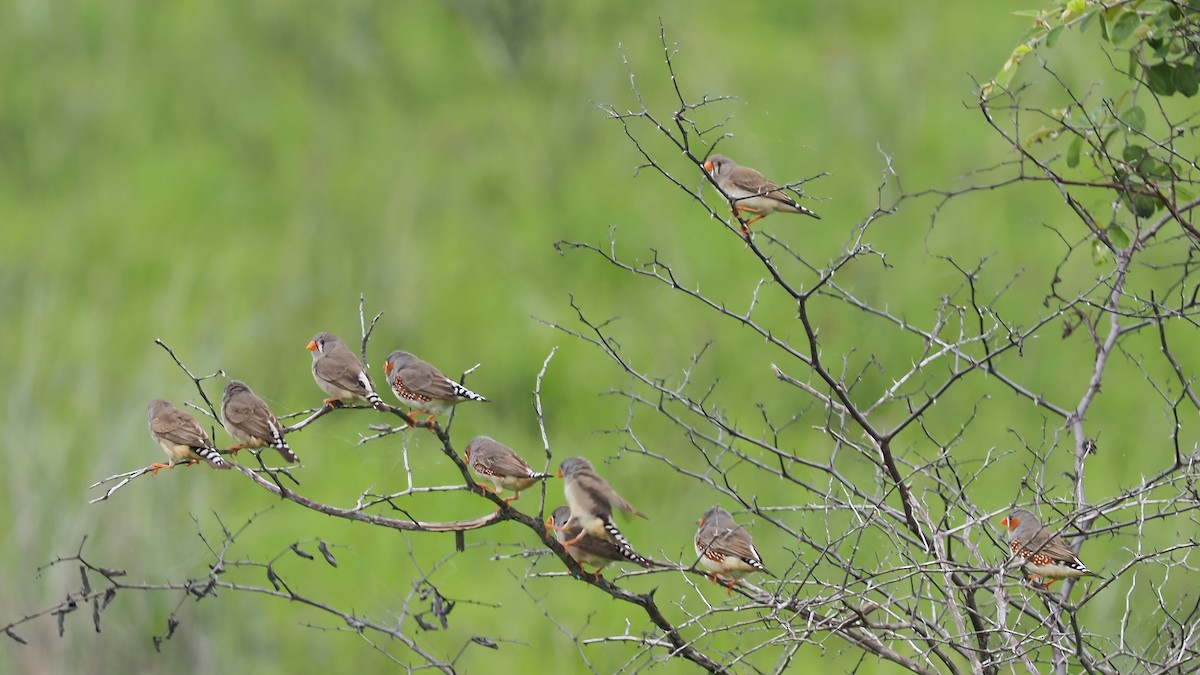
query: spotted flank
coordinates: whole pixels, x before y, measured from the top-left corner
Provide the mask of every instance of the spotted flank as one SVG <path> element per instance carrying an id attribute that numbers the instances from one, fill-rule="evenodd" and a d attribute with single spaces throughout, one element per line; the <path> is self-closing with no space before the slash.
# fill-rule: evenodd
<path id="1" fill-rule="evenodd" d="M 1012 552 L 1026 560 L 1025 565 L 1029 572 L 1035 575 L 1049 579 L 1075 579 L 1087 576 L 1098 576 L 1092 572 L 1077 558 L 1057 560 L 1044 552 L 1031 550 L 1023 546 L 1021 542 L 1014 540 L 1010 545 Z"/>
<path id="2" fill-rule="evenodd" d="M 397 397 L 403 402 L 411 406 L 418 407 L 422 407 L 427 403 L 432 400 L 431 397 L 416 391 L 407 388 L 401 378 L 397 377 L 392 380 L 392 388 Z"/>

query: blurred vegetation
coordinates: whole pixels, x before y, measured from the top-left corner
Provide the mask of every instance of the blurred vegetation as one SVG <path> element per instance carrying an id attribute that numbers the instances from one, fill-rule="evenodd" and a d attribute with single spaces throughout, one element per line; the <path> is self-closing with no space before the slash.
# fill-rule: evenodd
<path id="1" fill-rule="evenodd" d="M 414 558 L 427 567 L 454 550 L 451 537 L 377 532 L 280 504 L 233 475 L 183 468 L 136 482 L 105 503 L 87 506 L 93 480 L 162 459 L 144 428 L 149 399 L 197 400 L 196 391 L 152 340 L 162 338 L 197 372 L 223 371 L 246 381 L 280 413 L 319 403 L 304 345 L 319 330 L 358 335 L 357 301 L 384 312 L 369 357 L 378 383 L 384 354 L 403 346 L 453 375 L 481 362 L 469 385 L 496 402 L 463 409 L 453 430 L 459 443 L 484 432 L 537 459 L 541 452 L 530 392 L 545 354 L 559 345 L 544 385 L 549 438 L 558 456 L 581 453 L 601 464 L 625 439 L 599 432 L 625 425 L 625 403 L 604 393 L 628 383 L 599 353 L 532 318 L 571 323 L 570 294 L 594 317 L 617 316 L 625 350 L 658 373 L 678 373 L 707 341 L 718 340 L 703 369 L 752 421 L 757 401 L 777 412 L 813 405 L 774 380 L 753 338 L 589 256 L 557 254 L 556 240 L 603 241 L 613 226 L 623 251 L 659 250 L 694 284 L 731 303 L 745 304 L 760 275 L 739 242 L 662 182 L 633 174 L 640 158 L 595 104 L 632 105 L 626 56 L 650 105 L 672 101 L 658 40 L 659 20 L 679 47 L 680 86 L 691 94 L 735 95 L 724 152 L 783 181 L 830 172 L 806 187 L 820 224 L 775 216 L 759 224 L 822 261 L 840 250 L 850 228 L 874 208 L 886 151 L 907 190 L 954 186 L 964 173 L 1002 161 L 1009 151 L 974 108 L 976 86 L 994 73 L 1028 24 L 1002 3 L 934 2 L 920 9 L 865 0 L 836 3 L 558 3 L 552 2 L 42 3 L 19 0 L 0 6 L 0 311 L 1 441 L 6 460 L 0 506 L 3 619 L 53 603 L 76 578 L 65 568 L 36 577 L 37 566 L 75 550 L 85 534 L 90 558 L 150 582 L 184 577 L 207 559 L 198 529 L 211 538 L 266 509 L 237 555 L 267 558 L 294 541 L 318 537 L 340 545 L 337 570 L 297 558 L 280 572 L 303 575 L 306 591 L 381 619 L 409 592 Z M 22 631 L 30 646 L 4 645 L 3 672 L 337 672 L 388 667 L 385 659 L 354 635 L 317 631 L 329 618 L 282 603 L 232 595 L 190 606 L 160 655 L 150 644 L 179 598 L 129 594 L 111 607 L 101 636 L 84 616 L 72 617 L 64 640 L 48 620 Z M 840 281 L 868 298 L 894 298 L 893 311 L 916 322 L 928 319 L 958 274 L 937 256 L 989 261 L 980 294 L 994 293 L 1020 272 L 1000 307 L 1019 321 L 1036 317 L 1064 247 L 1048 226 L 1072 226 L 1050 186 L 1025 186 L 950 203 L 931 228 L 930 208 L 906 208 L 872 233 L 894 268 L 855 266 Z M 467 652 L 463 671 L 525 672 L 537 664 L 580 669 L 579 648 L 542 614 L 570 618 L 563 630 L 603 632 L 645 618 L 582 585 L 522 579 L 526 563 L 489 560 L 535 542 L 522 531 L 501 527 L 467 535 L 472 547 L 439 572 L 439 589 L 458 604 L 448 632 L 419 634 L 433 651 L 453 651 L 472 633 L 516 642 Z M 398 490 L 405 484 L 396 439 L 354 447 L 365 418 L 358 414 L 333 415 L 290 439 L 304 462 L 302 490 L 313 498 L 346 507 L 365 489 Z M 1162 402 L 1146 395 L 1136 357 L 1117 361 L 1095 410 L 1103 462 L 1091 465 L 1089 491 L 1098 499 L 1165 461 L 1138 421 L 1163 418 Z M 634 457 L 600 469 L 652 521 L 627 524 L 630 540 L 649 553 L 690 554 L 694 520 L 714 499 Z M 973 412 L 970 448 L 1014 453 L 986 506 L 999 509 L 1014 499 L 1030 458 L 1020 442 L 1047 422 L 1025 404 L 978 391 L 938 403 L 936 422 L 953 431 Z M 1071 342 L 1031 345 L 1008 367 L 1055 398 L 1079 396 L 1091 366 L 1090 343 L 1076 335 Z M 821 330 L 852 371 L 871 358 L 903 366 L 915 345 L 872 342 L 863 316 L 832 306 Z M 453 482 L 453 467 L 421 436 L 407 439 L 421 484 Z M 1091 38 L 1067 35 L 1057 45 L 1062 72 L 1105 72 Z M 413 500 L 426 519 L 479 515 L 478 499 L 454 495 Z M 851 669 L 859 656 L 832 640 L 829 651 L 802 650 L 795 667 L 832 657 L 832 670 Z M 585 648 L 586 658 L 602 673 L 630 657 L 620 644 Z M 794 564 L 794 542 L 756 539 L 769 566 Z M 796 440 L 818 457 L 829 453 L 828 441 L 801 421 Z M 642 437 L 666 454 L 682 439 L 663 423 Z M 1076 261 L 1058 274 L 1080 288 L 1097 274 L 1089 261 Z M 1084 551 L 1095 568 L 1119 545 L 1099 540 Z M 751 487 L 763 502 L 791 503 L 773 485 Z M 680 582 L 659 591 L 664 606 L 693 592 Z M 795 309 L 777 300 L 771 314 L 783 327 Z M 912 435 L 912 452 L 937 452 L 925 437 Z M 663 581 L 631 580 L 641 591 Z"/>

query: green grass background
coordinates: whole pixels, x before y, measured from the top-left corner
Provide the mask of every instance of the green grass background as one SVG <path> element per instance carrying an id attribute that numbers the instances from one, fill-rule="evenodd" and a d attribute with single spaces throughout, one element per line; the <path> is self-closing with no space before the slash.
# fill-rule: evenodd
<path id="1" fill-rule="evenodd" d="M 647 173 L 633 177 L 640 157 L 596 103 L 633 107 L 624 53 L 649 104 L 664 112 L 673 104 L 657 30 L 665 24 L 684 93 L 738 96 L 718 110 L 732 116 L 723 150 L 783 181 L 830 172 L 809 187 L 822 223 L 776 215 L 761 225 L 819 263 L 838 253 L 851 230 L 874 206 L 886 151 L 908 190 L 957 185 L 963 174 L 1009 156 L 973 106 L 975 81 L 990 79 L 1027 26 L 1005 3 L 565 3 L 539 2 L 151 3 L 116 0 L 107 3 L 14 1 L 0 7 L 0 374 L 0 443 L 5 457 L 0 504 L 0 622 L 54 603 L 77 579 L 73 567 L 37 574 L 38 566 L 76 549 L 85 534 L 89 559 L 152 583 L 201 573 L 208 558 L 197 532 L 220 538 L 215 514 L 232 527 L 267 507 L 230 557 L 262 560 L 300 539 L 332 541 L 341 566 L 285 558 L 279 572 L 304 593 L 385 622 L 411 590 L 415 561 L 427 566 L 452 552 L 446 535 L 405 536 L 326 518 L 277 501 L 233 475 L 192 468 L 137 481 L 106 502 L 88 506 L 90 482 L 162 458 L 145 431 L 145 404 L 153 397 L 197 401 L 193 387 L 153 340 L 161 337 L 195 370 L 244 378 L 281 413 L 318 404 L 305 344 L 320 329 L 356 337 L 360 292 L 369 314 L 384 310 L 369 356 L 378 383 L 385 353 L 403 346 L 453 374 L 481 362 L 469 385 L 496 402 L 464 409 L 454 425 L 457 443 L 486 432 L 536 459 L 541 448 L 530 394 L 542 360 L 558 346 L 543 387 L 554 452 L 609 459 L 627 439 L 597 432 L 625 425 L 626 404 L 603 393 L 629 383 L 598 351 L 534 321 L 534 316 L 575 326 L 570 293 L 597 319 L 620 316 L 613 329 L 637 366 L 677 380 L 693 351 L 718 340 L 697 373 L 702 384 L 720 376 L 723 407 L 754 431 L 759 401 L 777 418 L 812 409 L 812 400 L 773 379 L 767 365 L 782 359 L 745 330 L 584 253 L 558 255 L 551 245 L 561 239 L 601 242 L 615 225 L 621 252 L 638 261 L 658 249 L 688 284 L 741 308 L 763 273 L 741 244 L 681 193 Z M 180 630 L 158 655 L 150 645 L 179 596 L 126 593 L 108 609 L 100 636 L 84 612 L 70 616 L 64 640 L 48 618 L 20 629 L 31 644 L 0 646 L 0 672 L 344 672 L 386 669 L 388 661 L 326 616 L 278 601 L 231 593 L 184 608 Z M 893 268 L 865 262 L 848 267 L 840 283 L 920 324 L 961 278 L 936 255 L 951 254 L 968 265 L 991 255 L 981 286 L 989 296 L 1023 271 L 1000 305 L 1019 324 L 1033 321 L 1064 246 L 1045 224 L 1080 232 L 1051 189 L 1021 186 L 952 203 L 930 230 L 928 201 L 916 203 L 871 231 Z M 494 605 L 459 604 L 445 634 L 404 627 L 440 655 L 451 654 L 473 633 L 507 641 L 498 653 L 474 647 L 459 662 L 465 672 L 525 672 L 538 665 L 574 672 L 586 668 L 567 631 L 590 637 L 646 627 L 644 614 L 565 579 L 524 579 L 527 563 L 490 560 L 535 540 L 514 526 L 469 535 L 469 553 L 451 559 L 434 579 L 446 596 Z M 1089 497 L 1099 500 L 1167 462 L 1165 405 L 1148 388 L 1131 355 L 1117 357 L 1092 417 L 1104 453 L 1089 475 Z M 978 377 L 935 408 L 930 427 L 947 438 L 974 409 L 978 415 L 956 453 L 1012 452 L 995 468 L 980 506 L 996 510 L 1022 495 L 1016 483 L 1035 461 L 1021 446 L 1059 423 Z M 364 490 L 389 491 L 405 487 L 397 439 L 354 447 L 367 419 L 360 413 L 329 417 L 294 437 L 306 495 L 346 507 Z M 630 539 L 651 552 L 677 556 L 689 550 L 694 519 L 720 497 L 642 457 L 628 455 L 602 470 L 653 521 L 628 524 Z M 872 400 L 920 349 L 915 339 L 891 338 L 864 314 L 817 302 L 827 357 L 859 369 L 872 354 L 892 371 L 872 372 L 860 391 Z M 1006 366 L 1060 404 L 1075 405 L 1093 358 L 1083 335 L 1061 342 L 1054 327 Z M 407 440 L 419 485 L 452 482 L 455 474 L 428 436 Z M 489 507 L 465 495 L 415 497 L 406 505 L 426 519 L 479 515 Z M 643 414 L 644 441 L 682 463 L 694 460 L 679 432 Z M 818 498 L 744 474 L 744 489 L 771 505 L 810 503 Z M 792 307 L 768 286 L 764 320 L 790 339 L 802 335 Z M 854 667 L 858 655 L 836 640 L 800 652 L 796 668 L 832 657 L 835 672 Z M 658 585 L 669 616 L 695 592 L 679 580 L 630 579 L 637 591 Z M 796 545 L 764 527 L 757 540 L 769 563 L 794 565 Z M 792 441 L 819 459 L 832 450 L 814 420 L 797 423 Z M 583 647 L 594 668 L 607 672 L 633 655 L 626 645 Z M 1060 447 L 1045 474 L 1051 489 L 1069 497 L 1067 449 Z M 925 436 L 912 432 L 896 441 L 906 453 L 936 453 Z M 1067 68 L 1094 64 L 1096 56 L 1063 40 Z M 1084 549 L 1100 562 L 1129 543 L 1108 539 Z M 1097 272 L 1084 260 L 1063 273 L 1080 288 Z M 1139 343 L 1153 373 L 1164 373 L 1149 335 Z M 824 526 L 791 516 L 818 538 Z"/>

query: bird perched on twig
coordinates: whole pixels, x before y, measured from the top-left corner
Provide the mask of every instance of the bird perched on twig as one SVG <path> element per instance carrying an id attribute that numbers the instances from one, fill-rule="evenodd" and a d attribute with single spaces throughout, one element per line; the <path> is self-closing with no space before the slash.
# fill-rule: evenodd
<path id="1" fill-rule="evenodd" d="M 818 219 L 820 216 L 798 203 L 780 187 L 752 168 L 741 166 L 724 155 L 714 154 L 705 161 L 704 168 L 718 186 L 733 203 L 734 213 L 741 223 L 741 231 L 744 236 L 749 236 L 749 225 L 774 212 L 802 214 Z M 740 213 L 750 213 L 754 216 L 749 221 L 742 221 Z"/>
<path id="2" fill-rule="evenodd" d="M 317 385 L 331 397 L 324 400 L 325 405 L 332 407 L 336 404 L 349 405 L 356 400 L 365 400 L 376 409 L 383 409 L 385 405 L 378 395 L 362 363 L 340 338 L 330 332 L 320 332 L 306 346 L 312 353 L 312 372 Z"/>
<path id="3" fill-rule="evenodd" d="M 564 547 L 576 545 L 587 535 L 612 542 L 628 557 L 639 556 L 619 530 L 613 520 L 613 506 L 626 512 L 647 518 L 624 499 L 602 478 L 597 474 L 588 460 L 581 457 L 570 457 L 562 461 L 558 475 L 564 479 L 564 494 L 572 516 L 580 528 L 580 533 L 563 542 Z"/>
<path id="4" fill-rule="evenodd" d="M 427 424 L 437 416 L 449 414 L 455 405 L 464 401 L 490 402 L 487 399 L 445 376 L 437 368 L 408 352 L 397 350 L 388 355 L 384 368 L 390 385 L 398 400 L 414 409 L 412 415 L 428 414 Z"/>
<path id="5" fill-rule="evenodd" d="M 239 444 L 230 449 L 236 451 L 247 448 L 261 448 L 267 446 L 274 448 L 281 454 L 285 461 L 294 463 L 300 461 L 284 438 L 284 427 L 261 398 L 256 395 L 246 384 L 238 380 L 230 380 L 224 391 L 221 412 L 224 427 Z"/>
<path id="6" fill-rule="evenodd" d="M 473 439 L 467 446 L 465 452 L 466 461 L 480 478 L 492 482 L 497 493 L 507 490 L 515 491 L 515 496 L 503 500 L 507 503 L 519 499 L 521 491 L 531 486 L 539 480 L 552 477 L 553 475 L 534 471 L 527 462 L 510 448 L 487 436 L 482 435 Z"/>
<path id="7" fill-rule="evenodd" d="M 592 575 L 597 582 L 603 568 L 612 562 L 628 561 L 645 568 L 664 566 L 638 554 L 628 547 L 623 548 L 606 539 L 593 536 L 583 531 L 577 520 L 572 517 L 569 506 L 560 506 L 553 511 L 547 522 L 547 526 L 554 530 L 557 538 L 571 557 L 581 565 L 590 564 L 597 566 Z"/>
<path id="8" fill-rule="evenodd" d="M 1047 588 L 1056 581 L 1062 579 L 1076 579 L 1087 576 L 1101 577 L 1089 570 L 1079 559 L 1064 538 L 1042 525 L 1029 510 L 1015 509 L 1000 521 L 1009 529 L 1010 548 L 1014 556 L 1024 558 L 1024 566 L 1031 574 L 1030 578 L 1037 577 L 1048 580 L 1041 584 Z"/>
<path id="9" fill-rule="evenodd" d="M 704 513 L 700 520 L 695 539 L 695 549 L 701 563 L 708 571 L 710 580 L 716 583 L 719 575 L 730 579 L 726 586 L 730 593 L 738 580 L 751 572 L 760 572 L 774 576 L 764 565 L 749 533 L 735 522 L 732 515 L 721 507 L 715 506 Z"/>
<path id="10" fill-rule="evenodd" d="M 206 460 L 214 469 L 228 469 L 231 465 L 221 456 L 210 438 L 192 416 L 163 399 L 155 399 L 148 405 L 148 420 L 151 436 L 165 451 L 169 459 L 167 464 L 155 463 L 150 466 L 151 473 L 156 475 L 158 470 L 164 468 L 171 469 L 177 462 L 195 463 Z"/>

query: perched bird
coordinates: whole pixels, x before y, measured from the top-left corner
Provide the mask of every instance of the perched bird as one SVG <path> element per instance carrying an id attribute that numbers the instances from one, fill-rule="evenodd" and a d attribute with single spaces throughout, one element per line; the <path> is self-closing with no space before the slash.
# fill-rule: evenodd
<path id="1" fill-rule="evenodd" d="M 165 451 L 169 459 L 167 464 L 155 463 L 151 465 L 151 473 L 156 475 L 158 470 L 164 468 L 170 469 L 178 462 L 194 463 L 202 460 L 208 462 L 215 469 L 227 469 L 231 466 L 218 452 L 213 442 L 193 417 L 163 399 L 156 399 L 148 405 L 148 420 L 151 436 Z"/>
<path id="2" fill-rule="evenodd" d="M 609 541 L 618 547 L 624 555 L 631 557 L 637 555 L 615 524 L 612 517 L 614 506 L 629 513 L 646 518 L 623 498 L 602 478 L 596 473 L 589 461 L 581 457 L 570 457 L 562 461 L 558 475 L 564 479 L 564 494 L 571 513 L 580 528 L 579 534 L 563 542 L 564 547 L 576 545 L 587 535 Z"/>
<path id="3" fill-rule="evenodd" d="M 1100 577 L 1087 569 L 1075 554 L 1063 537 L 1055 534 L 1039 522 L 1031 512 L 1023 509 L 1015 509 L 999 522 L 1008 526 L 1011 550 L 1015 556 L 1019 556 L 1025 559 L 1024 567 L 1033 575 L 1047 580 L 1042 585 L 1047 588 L 1056 581 L 1062 579 L 1076 579 L 1087 576 Z"/>
<path id="4" fill-rule="evenodd" d="M 481 435 L 472 440 L 467 446 L 465 453 L 467 462 L 481 479 L 485 479 L 494 484 L 497 493 L 507 490 L 515 491 L 515 496 L 503 500 L 508 503 L 519 498 L 521 491 L 531 486 L 539 480 L 552 477 L 551 474 L 535 472 L 525 460 L 508 447 L 487 436 Z"/>
<path id="5" fill-rule="evenodd" d="M 284 439 L 284 428 L 263 400 L 252 392 L 248 386 L 239 380 L 230 380 L 224 391 L 221 412 L 224 427 L 239 444 L 230 449 L 235 451 L 247 448 L 273 447 L 282 455 L 285 461 L 294 463 L 300 461 Z"/>
<path id="6" fill-rule="evenodd" d="M 599 538 L 583 532 L 576 519 L 572 517 L 569 506 L 560 506 L 553 511 L 546 525 L 556 531 L 556 537 L 573 559 L 581 565 L 588 564 L 597 565 L 593 574 L 595 579 L 599 580 L 600 572 L 611 562 L 627 561 L 647 568 L 660 565 L 634 552 L 630 547 L 622 548 L 607 539 Z M 573 540 L 578 540 L 573 543 L 566 543 Z"/>
<path id="7" fill-rule="evenodd" d="M 399 400 L 413 409 L 415 414 L 429 414 L 428 422 L 438 415 L 447 415 L 459 402 L 468 401 L 490 402 L 486 398 L 473 392 L 442 374 L 437 368 L 408 352 L 397 350 L 388 355 L 384 367 L 390 386 Z"/>
<path id="8" fill-rule="evenodd" d="M 358 399 L 365 400 L 376 408 L 383 408 L 385 404 L 379 397 L 367 374 L 365 366 L 361 362 L 339 337 L 327 332 L 320 332 L 307 344 L 307 349 L 313 352 L 312 372 L 318 386 L 331 396 L 323 402 L 332 407 L 337 403 L 348 405 Z"/>
<path id="9" fill-rule="evenodd" d="M 740 218 L 742 212 L 754 214 L 751 219 L 742 223 L 741 228 L 743 235 L 749 236 L 749 225 L 774 212 L 797 213 L 820 219 L 820 216 L 798 203 L 780 187 L 766 178 L 759 172 L 751 168 L 739 165 L 726 156 L 716 154 L 709 157 L 704 164 L 704 168 L 718 186 L 733 203 L 736 215 Z"/>
<path id="10" fill-rule="evenodd" d="M 709 571 L 708 577 L 715 583 L 719 575 L 731 578 L 726 588 L 731 592 L 738 579 L 752 572 L 761 572 L 772 575 L 762 562 L 761 557 L 753 545 L 751 535 L 735 522 L 732 515 L 720 507 L 714 506 L 704 513 L 700 520 L 695 539 L 695 549 L 700 561 Z"/>

